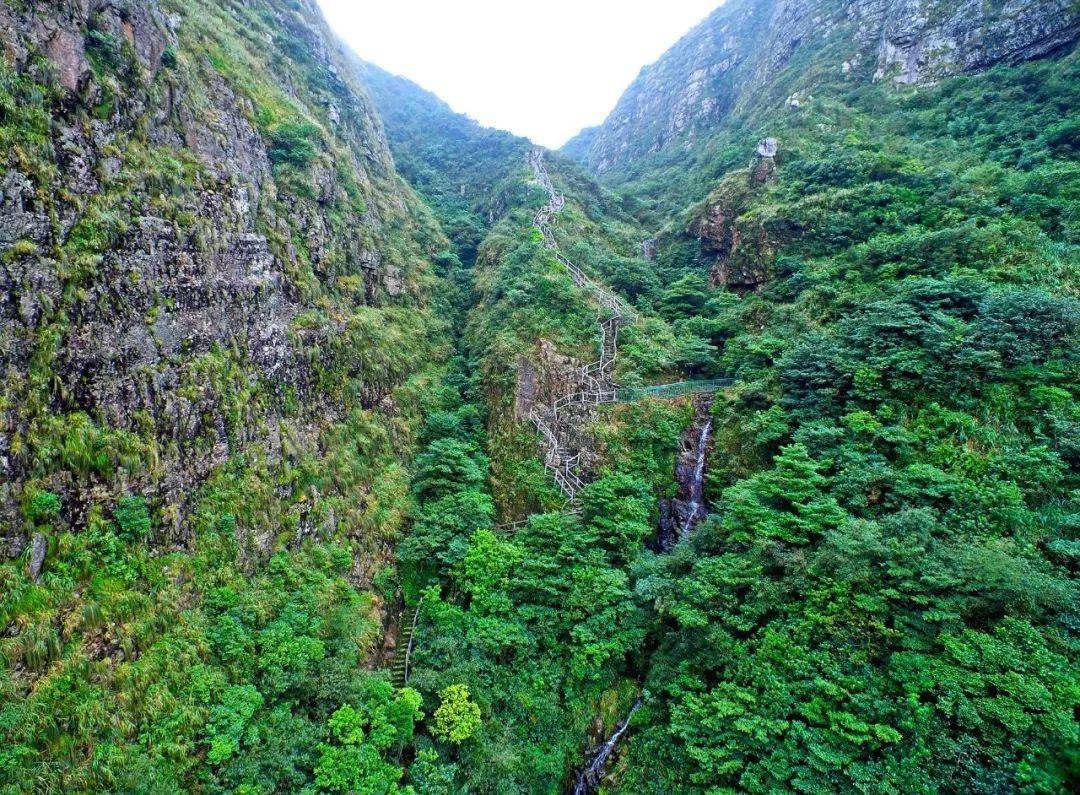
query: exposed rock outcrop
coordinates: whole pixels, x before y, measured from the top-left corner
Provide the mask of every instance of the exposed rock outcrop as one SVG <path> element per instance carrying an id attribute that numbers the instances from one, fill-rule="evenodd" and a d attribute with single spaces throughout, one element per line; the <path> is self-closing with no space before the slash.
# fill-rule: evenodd
<path id="1" fill-rule="evenodd" d="M 698 240 L 702 254 L 710 263 L 710 280 L 713 285 L 739 290 L 751 290 L 769 280 L 779 240 L 766 227 L 760 218 L 744 216 L 752 191 L 758 190 L 758 183 L 772 178 L 775 170 L 772 159 L 759 156 L 749 172 L 745 170 L 733 172 L 725 178 L 693 214 L 686 233 Z"/>
<path id="2" fill-rule="evenodd" d="M 584 363 L 573 358 L 559 353 L 554 345 L 546 340 L 540 340 L 534 355 L 518 357 L 515 413 L 518 420 L 526 420 L 532 408 L 537 405 L 549 405 L 559 398 L 575 390 L 579 385 L 579 372 Z"/>
<path id="3" fill-rule="evenodd" d="M 776 174 L 776 166 L 775 159 L 778 149 L 777 139 L 769 137 L 761 140 L 758 145 L 755 154 L 755 160 L 751 168 L 751 182 L 758 185 L 763 184 L 773 179 Z"/>
<path id="4" fill-rule="evenodd" d="M 91 503 L 132 491 L 143 494 L 169 523 L 168 542 L 187 542 L 192 501 L 207 478 L 238 455 L 270 464 L 281 459 L 284 436 L 293 455 L 318 451 L 320 435 L 349 411 L 344 392 L 318 384 L 328 371 L 357 383 L 349 402 L 376 407 L 404 374 L 405 365 L 366 369 L 354 350 L 341 349 L 352 313 L 391 302 L 419 302 L 417 274 L 431 252 L 410 235 L 416 201 L 398 179 L 377 117 L 361 88 L 342 76 L 345 65 L 313 3 L 257 0 L 259 24 L 248 30 L 228 8 L 196 1 L 171 16 L 157 0 L 65 0 L 53 3 L 0 4 L 0 68 L 10 74 L 20 113 L 0 113 L 6 136 L 22 128 L 32 137 L 0 153 L 0 537 L 0 552 L 19 549 L 24 531 L 17 498 L 28 480 L 59 494 L 76 526 Z M 234 48 L 208 58 L 207 38 L 213 34 Z M 277 81 L 262 95 L 236 74 L 254 74 L 253 79 Z M 276 64 L 260 74 L 252 64 L 260 56 Z M 311 500 L 297 510 L 314 515 Z"/>
<path id="5" fill-rule="evenodd" d="M 641 254 L 642 258 L 649 262 L 654 262 L 656 257 L 657 239 L 655 238 L 650 238 L 643 241 L 641 245 Z"/>
<path id="6" fill-rule="evenodd" d="M 622 167 L 677 141 L 687 145 L 710 133 L 733 111 L 756 102 L 778 102 L 776 88 L 790 83 L 792 89 L 807 89 L 817 70 L 804 68 L 807 60 L 814 61 L 838 79 L 893 80 L 899 83 L 930 83 L 952 74 L 982 70 L 1000 63 L 1015 63 L 1046 56 L 1074 43 L 1080 33 L 1080 7 L 1072 0 L 965 0 L 950 4 L 926 0 L 729 0 L 638 76 L 600 127 L 584 130 L 563 149 L 600 173 Z M 796 60 L 804 67 L 787 76 L 783 72 Z M 800 101 L 790 89 L 784 96 Z"/>
<path id="7" fill-rule="evenodd" d="M 40 533 L 34 533 L 31 544 L 31 548 L 30 559 L 28 563 L 28 573 L 31 580 L 37 583 L 40 579 L 47 552 L 47 541 L 44 535 Z"/>

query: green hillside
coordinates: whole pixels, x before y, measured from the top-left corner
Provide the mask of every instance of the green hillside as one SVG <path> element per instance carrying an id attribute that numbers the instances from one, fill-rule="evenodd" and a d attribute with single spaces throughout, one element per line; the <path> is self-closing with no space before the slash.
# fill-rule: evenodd
<path id="1" fill-rule="evenodd" d="M 1080 9 L 1070 0 L 970 4 L 730 0 L 640 75 L 606 121 L 554 153 L 472 121 L 421 88 L 349 53 L 308 0 L 5 3 L 0 6 L 0 568 L 0 792 L 679 793 L 1069 793 L 1080 785 L 1078 626 L 1080 531 Z"/>

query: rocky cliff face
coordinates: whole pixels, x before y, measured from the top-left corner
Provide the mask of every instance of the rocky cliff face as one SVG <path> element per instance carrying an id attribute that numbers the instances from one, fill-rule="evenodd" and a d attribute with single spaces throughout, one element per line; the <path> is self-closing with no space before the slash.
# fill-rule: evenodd
<path id="1" fill-rule="evenodd" d="M 769 185 L 778 177 L 776 159 L 778 144 L 775 139 L 767 138 L 760 141 L 750 168 L 733 170 L 723 177 L 703 201 L 690 208 L 690 219 L 684 230 L 671 226 L 665 233 L 663 244 L 669 244 L 672 236 L 686 235 L 698 241 L 702 262 L 708 266 L 710 283 L 715 287 L 723 287 L 738 292 L 758 290 L 773 277 L 777 253 L 783 246 L 796 240 L 806 231 L 804 223 L 781 213 L 761 212 L 746 212 L 763 196 Z"/>
<path id="2" fill-rule="evenodd" d="M 10 0 L 0 5 L 0 468 L 0 536 L 14 554 L 26 543 L 20 508 L 39 490 L 60 494 L 65 518 L 77 526 L 96 504 L 130 492 L 144 494 L 165 522 L 168 542 L 186 542 L 200 491 L 229 465 L 234 473 L 261 467 L 271 475 L 261 506 L 277 530 L 356 525 L 368 484 L 354 481 L 329 494 L 279 483 L 292 461 L 320 459 L 358 411 L 369 410 L 393 426 L 393 390 L 416 368 L 426 334 L 424 261 L 445 242 L 424 220 L 397 176 L 376 115 L 348 74 L 312 2 L 213 3 L 172 0 L 73 0 L 44 4 Z"/>
<path id="3" fill-rule="evenodd" d="M 956 4 L 934 0 L 729 0 L 637 78 L 601 127 L 585 131 L 563 149 L 600 172 L 617 170 L 678 140 L 688 145 L 706 135 L 731 113 L 756 103 L 798 102 L 797 90 L 813 90 L 815 84 L 828 80 L 891 80 L 901 83 L 929 83 L 951 74 L 981 70 L 999 63 L 1016 63 L 1052 54 L 1075 41 L 1080 31 L 1080 7 L 1071 0 L 965 0 Z"/>

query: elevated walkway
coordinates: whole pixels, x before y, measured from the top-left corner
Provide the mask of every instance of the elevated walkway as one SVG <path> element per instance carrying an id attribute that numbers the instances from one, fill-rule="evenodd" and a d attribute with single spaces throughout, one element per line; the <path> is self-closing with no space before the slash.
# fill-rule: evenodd
<path id="1" fill-rule="evenodd" d="M 667 399 L 673 399 L 688 395 L 713 392 L 732 386 L 735 381 L 729 378 L 685 381 L 639 387 L 626 387 L 617 389 L 614 402 L 624 403 L 633 402 L 646 398 Z"/>
<path id="2" fill-rule="evenodd" d="M 535 215 L 534 222 L 541 232 L 544 246 L 567 271 L 575 285 L 590 292 L 595 302 L 606 315 L 598 321 L 600 333 L 599 359 L 581 367 L 577 373 L 575 390 L 554 400 L 550 406 L 534 406 L 528 417 L 540 433 L 544 464 L 566 498 L 571 509 L 576 509 L 578 491 L 583 487 L 582 470 L 589 458 L 584 451 L 573 451 L 565 446 L 551 425 L 558 423 L 560 412 L 576 407 L 593 407 L 605 404 L 632 402 L 646 398 L 672 399 L 687 395 L 715 391 L 732 385 L 732 379 L 687 381 L 651 386 L 621 388 L 614 380 L 614 369 L 618 353 L 618 336 L 621 326 L 635 322 L 634 312 L 620 297 L 592 278 L 561 253 L 550 225 L 565 206 L 565 197 L 556 190 L 546 167 L 543 150 L 537 149 L 530 153 L 529 160 L 536 180 L 548 192 L 549 200 Z"/>

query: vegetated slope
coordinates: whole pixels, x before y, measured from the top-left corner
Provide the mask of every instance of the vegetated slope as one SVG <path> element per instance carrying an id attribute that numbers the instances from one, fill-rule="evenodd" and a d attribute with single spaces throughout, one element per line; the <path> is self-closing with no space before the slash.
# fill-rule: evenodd
<path id="1" fill-rule="evenodd" d="M 721 786 L 752 791 L 859 789 L 871 791 L 1068 791 L 1077 783 L 1076 649 L 1080 290 L 1077 54 L 1057 51 L 1052 59 L 990 69 L 914 88 L 839 68 L 823 71 L 814 57 L 793 61 L 740 108 L 699 128 L 699 135 L 606 172 L 606 180 L 646 226 L 659 230 L 656 274 L 668 322 L 718 351 L 712 366 L 738 380 L 715 407 L 716 442 L 709 470 L 711 516 L 685 545 L 638 568 L 637 593 L 657 622 L 644 687 L 649 694 L 628 731 L 615 791 L 670 792 Z M 1036 28 L 1072 34 L 1047 3 L 1031 5 Z M 638 143 L 644 152 L 656 144 L 648 132 Z"/>
<path id="2" fill-rule="evenodd" d="M 1072 53 L 911 89 L 795 59 L 762 79 L 761 102 L 718 121 L 690 147 L 668 146 L 599 186 L 575 164 L 550 156 L 551 178 L 568 203 L 550 224 L 561 253 L 634 304 L 636 322 L 621 333 L 616 380 L 632 386 L 690 376 L 736 379 L 714 405 L 706 494 L 710 516 L 668 554 L 652 552 L 660 500 L 674 496 L 676 451 L 692 410 L 684 400 L 601 407 L 574 431 L 596 455 L 573 515 L 543 465 L 527 404 L 564 394 L 578 366 L 597 358 L 597 305 L 545 246 L 533 218 L 549 197 L 512 145 L 469 175 L 484 134 L 462 126 L 444 151 L 439 127 L 388 134 L 442 220 L 464 217 L 455 257 L 393 172 L 364 96 L 338 84 L 317 18 L 297 3 L 163 4 L 152 26 L 177 38 L 148 80 L 123 77 L 146 49 L 139 8 L 101 4 L 90 20 L 7 2 L 1 29 L 19 32 L 0 96 L 0 129 L 12 159 L 33 189 L 4 193 L 9 230 L 4 275 L 51 268 L 70 290 L 8 287 L 4 340 L 34 340 L 4 373 L 16 385 L 5 407 L 65 422 L 102 387 L 66 394 L 54 362 L 119 326 L 101 321 L 67 348 L 45 346 L 27 331 L 40 311 L 54 339 L 114 305 L 150 327 L 191 317 L 180 286 L 143 317 L 136 285 L 169 283 L 165 274 L 123 280 L 134 228 L 156 214 L 190 237 L 190 262 L 209 270 L 236 225 L 264 241 L 282 286 L 207 305 L 218 347 L 192 331 L 164 347 L 155 374 L 209 361 L 174 391 L 221 427 L 205 476 L 186 475 L 187 447 L 136 459 L 114 439 L 158 440 L 156 424 L 119 424 L 129 435 L 12 436 L 16 456 L 46 438 L 49 464 L 21 471 L 11 536 L 43 539 L 47 553 L 39 585 L 27 573 L 35 545 L 3 567 L 0 781 L 10 789 L 219 789 L 387 792 L 549 792 L 564 787 L 640 698 L 606 772 L 612 791 L 1068 791 L 1076 785 L 1077 386 L 1077 56 Z M 359 591 L 408 510 L 412 526 L 378 585 L 419 611 L 407 684 L 360 671 L 378 634 L 373 594 Z M 435 312 L 465 330 L 438 388 L 419 372 L 435 330 L 421 262 L 432 253 L 454 289 Z M 125 134 L 91 175 L 110 190 L 72 189 L 72 141 L 108 122 Z M 286 309 L 289 359 L 264 375 L 248 337 L 276 328 L 260 299 Z M 189 500 L 174 511 L 155 483 L 175 471 Z M 73 233 L 63 213 L 107 224 L 108 237 Z M 201 225 L 193 197 L 236 210 Z M 224 412 L 219 383 L 244 386 Z M 168 248 L 160 237 L 146 260 L 171 262 Z M 420 452 L 411 470 L 404 465 L 415 425 Z M 93 78 L 83 77 L 77 41 L 84 41 Z M 95 432 L 114 416 L 84 409 Z M 183 166 L 155 167 L 162 147 Z M 213 283 L 214 269 L 182 284 Z M 237 160 L 238 139 L 257 153 Z M 272 386 L 297 371 L 295 388 Z"/>
<path id="3" fill-rule="evenodd" d="M 414 486 L 422 496 L 418 522 L 401 551 L 400 569 L 409 599 L 424 595 L 413 679 L 426 697 L 464 683 L 471 703 L 455 748 L 447 733 L 430 750 L 459 785 L 527 792 L 564 787 L 594 741 L 609 734 L 642 694 L 605 783 L 613 791 L 1069 791 L 1078 778 L 1077 647 L 1078 301 L 1077 55 L 1055 50 L 1052 58 L 1014 65 L 975 61 L 972 72 L 919 86 L 816 70 L 810 57 L 766 78 L 757 104 L 718 123 L 689 148 L 678 144 L 605 178 L 615 195 L 558 160 L 552 171 L 569 204 L 553 227 L 569 257 L 632 298 L 647 322 L 624 350 L 623 381 L 658 381 L 679 371 L 737 379 L 715 404 L 707 493 L 710 517 L 667 556 L 648 551 L 659 495 L 670 496 L 676 444 L 689 407 L 655 401 L 604 410 L 593 427 L 600 458 L 580 516 L 568 515 L 536 455 L 537 437 L 518 409 L 522 397 L 558 394 L 567 366 L 592 359 L 595 312 L 529 229 L 541 194 L 512 209 L 480 248 L 466 359 L 451 386 Z M 655 264 L 636 256 L 643 229 L 656 230 Z M 527 523 L 490 530 L 497 516 Z"/>
<path id="4" fill-rule="evenodd" d="M 503 194 L 508 182 L 519 176 L 530 145 L 528 141 L 503 131 L 484 127 L 468 117 L 455 112 L 442 100 L 407 79 L 393 75 L 353 56 L 352 65 L 374 99 L 385 125 L 398 170 L 434 209 L 463 262 L 471 262 L 484 235 L 505 209 L 507 198 Z"/>
<path id="5" fill-rule="evenodd" d="M 372 103 L 354 82 L 311 2 L 68 2 L 45 4 L 7 0 L 0 9 L 0 359 L 1 365 L 0 528 L 6 562 L 0 565 L 0 789 L 134 792 L 142 788 L 292 790 L 335 776 L 333 756 L 347 731 L 326 719 L 345 703 L 371 711 L 391 703 L 390 687 L 362 672 L 381 633 L 370 577 L 388 556 L 407 509 L 412 431 L 446 332 L 432 302 L 428 261 L 449 245 L 422 204 L 397 176 Z M 416 705 L 406 696 L 391 735 L 410 726 Z"/>
<path id="6" fill-rule="evenodd" d="M 597 359 L 600 339 L 596 305 L 544 246 L 532 219 L 549 197 L 530 170 L 526 142 L 478 127 L 405 81 L 389 78 L 398 98 L 380 91 L 370 72 L 362 73 L 388 114 L 387 129 L 398 163 L 421 163 L 417 170 L 404 169 L 431 198 L 438 216 L 454 230 L 465 213 L 484 237 L 479 247 L 458 236 L 460 260 L 440 260 L 454 285 L 463 329 L 456 358 L 424 428 L 413 492 L 418 505 L 409 534 L 398 550 L 399 581 L 409 609 L 418 608 L 409 668 L 399 672 L 435 712 L 413 739 L 417 762 L 409 767 L 406 779 L 419 789 L 443 783 L 474 791 L 545 791 L 570 778 L 594 724 L 596 701 L 607 699 L 613 721 L 634 688 L 619 680 L 624 655 L 638 648 L 637 612 L 626 590 L 626 552 L 637 553 L 650 529 L 645 520 L 652 502 L 669 493 L 677 436 L 687 417 L 683 406 L 658 406 L 632 412 L 637 424 L 605 417 L 602 428 L 582 434 L 581 445 L 636 451 L 615 476 L 592 470 L 581 517 L 566 514 L 564 498 L 537 456 L 543 445 L 521 408 L 525 372 L 537 372 L 540 390 L 565 389 L 573 379 L 566 369 Z M 646 273 L 638 226 L 570 162 L 553 163 L 554 178 L 570 200 L 554 227 L 563 251 L 599 279 L 616 274 L 627 295 L 636 298 Z M 675 342 L 666 326 L 650 312 L 639 328 L 622 335 L 619 378 L 638 384 L 676 370 Z M 637 428 L 658 440 L 653 451 L 618 442 L 620 436 Z M 422 125 L 393 105 L 425 102 Z M 514 520 L 521 520 L 512 539 L 505 536 Z"/>

